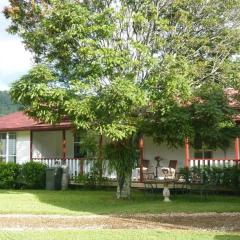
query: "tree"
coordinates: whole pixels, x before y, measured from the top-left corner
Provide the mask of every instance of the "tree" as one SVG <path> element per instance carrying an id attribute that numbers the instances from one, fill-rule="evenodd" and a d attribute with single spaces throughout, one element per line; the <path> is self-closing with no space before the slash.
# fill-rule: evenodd
<path id="1" fill-rule="evenodd" d="M 233 117 L 236 112 L 229 105 L 229 100 L 225 90 L 226 87 L 232 87 L 239 90 L 239 61 L 238 57 L 239 51 L 239 11 L 240 1 L 227 1 L 215 0 L 207 1 L 165 1 L 166 6 L 162 9 L 161 22 L 165 23 L 165 27 L 161 34 L 162 38 L 157 38 L 162 42 L 156 52 L 161 53 L 157 67 L 151 72 L 145 87 L 150 90 L 151 101 L 152 103 L 149 116 L 145 125 L 146 130 L 159 142 L 165 141 L 174 146 L 181 144 L 184 138 L 188 137 L 194 145 L 195 140 L 200 138 L 202 142 L 209 146 L 214 147 L 226 145 L 230 138 L 239 135 L 239 130 L 236 126 Z M 239 96 L 235 96 L 239 101 Z"/>
<path id="2" fill-rule="evenodd" d="M 228 116 L 234 114 L 229 110 L 223 89 L 227 86 L 237 86 L 239 78 L 237 72 L 239 65 L 236 57 L 239 51 L 240 36 L 239 32 L 240 14 L 240 1 L 210 0 L 134 0 L 70 0 L 66 1 L 58 0 L 10 0 L 10 7 L 5 9 L 5 15 L 12 20 L 8 31 L 20 35 L 26 47 L 33 53 L 36 64 L 31 71 L 12 86 L 11 93 L 14 100 L 24 105 L 26 113 L 47 122 L 56 123 L 66 116 L 73 122 L 76 128 L 88 130 L 92 129 L 108 138 L 111 146 L 121 146 L 121 151 L 129 152 L 129 144 L 137 133 L 149 133 L 158 141 L 167 141 L 170 145 L 182 144 L 185 137 L 193 139 L 200 134 L 201 139 L 205 140 L 206 131 L 212 130 L 215 139 L 224 128 L 235 128 L 234 121 Z M 210 120 L 214 118 L 209 128 L 201 127 L 204 132 L 195 130 L 206 120 L 203 116 L 209 106 L 213 111 L 208 116 Z M 222 100 L 211 101 L 211 94 L 204 94 L 207 88 L 208 93 L 219 92 Z M 118 170 L 121 186 L 130 186 L 122 183 L 125 179 Z M 123 194 L 130 191 L 122 189 Z M 116 147 L 116 156 L 120 147 Z M 127 166 L 123 163 L 122 170 Z M 221 114 L 214 114 L 220 110 Z M 224 117 L 227 111 L 228 117 Z"/>
<path id="3" fill-rule="evenodd" d="M 11 98 L 8 92 L 6 91 L 0 91 L 0 116 L 3 115 L 4 115 L 14 112 L 18 111 L 21 107 L 20 105 L 14 104 L 12 103 Z"/>

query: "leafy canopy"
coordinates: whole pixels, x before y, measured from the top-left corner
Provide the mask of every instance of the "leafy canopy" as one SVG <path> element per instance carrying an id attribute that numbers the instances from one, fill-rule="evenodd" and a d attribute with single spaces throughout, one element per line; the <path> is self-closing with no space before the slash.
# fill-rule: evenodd
<path id="1" fill-rule="evenodd" d="M 151 134 L 158 141 L 166 141 L 171 145 L 183 143 L 183 139 L 188 136 L 192 140 L 197 137 L 210 144 L 221 145 L 222 136 L 236 135 L 236 127 L 232 117 L 235 113 L 230 109 L 223 89 L 230 86 L 239 89 L 239 63 L 238 59 L 240 38 L 240 1 L 210 0 L 102 0 L 40 0 L 36 1 L 10 0 L 11 6 L 5 9 L 5 15 L 11 19 L 10 32 L 19 34 L 28 49 L 33 53 L 36 64 L 31 71 L 13 85 L 11 93 L 14 100 L 23 104 L 28 115 L 53 123 L 60 121 L 62 117 L 68 116 L 77 128 L 94 130 L 115 140 L 127 138 L 135 132 L 145 132 Z"/>

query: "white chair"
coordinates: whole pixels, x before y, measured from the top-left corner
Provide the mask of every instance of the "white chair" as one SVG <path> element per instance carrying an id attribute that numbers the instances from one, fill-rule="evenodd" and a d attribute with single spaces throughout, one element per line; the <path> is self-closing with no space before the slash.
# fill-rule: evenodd
<path id="1" fill-rule="evenodd" d="M 161 170 L 164 176 L 162 177 L 157 178 L 160 180 L 171 179 L 175 179 L 176 173 L 177 162 L 179 161 L 176 160 L 170 160 L 169 162 L 169 166 L 167 167 L 162 167 Z"/>

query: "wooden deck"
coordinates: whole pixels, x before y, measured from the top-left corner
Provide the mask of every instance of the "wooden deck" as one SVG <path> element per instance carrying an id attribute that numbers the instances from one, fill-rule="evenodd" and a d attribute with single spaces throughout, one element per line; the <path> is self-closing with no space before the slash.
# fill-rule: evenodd
<path id="1" fill-rule="evenodd" d="M 150 189 L 154 188 L 155 189 L 163 189 L 164 187 L 165 182 L 163 181 L 145 181 L 147 182 L 132 181 L 131 186 L 133 188 L 144 189 L 148 188 Z M 180 189 L 187 188 L 187 186 L 185 183 L 181 182 L 169 182 L 168 184 L 168 188 L 171 189 Z M 117 182 L 115 181 L 109 181 L 107 182 L 103 182 L 101 185 L 101 186 L 106 187 L 115 187 L 117 186 Z M 70 185 L 75 186 L 82 186 L 85 184 L 83 183 L 75 183 L 74 181 L 70 181 Z"/>
<path id="2" fill-rule="evenodd" d="M 199 193 L 202 195 L 207 195 L 210 193 L 216 194 L 218 193 L 222 193 L 235 194 L 240 195 L 240 191 L 239 189 L 223 186 L 213 186 L 206 184 L 194 183 L 190 183 L 186 184 L 185 182 L 171 182 L 167 184 L 171 194 L 176 192 L 183 193 Z M 152 194 L 154 192 L 161 192 L 164 187 L 165 183 L 164 181 L 147 181 L 145 182 L 133 181 L 131 185 L 131 187 L 135 189 L 146 190 L 151 190 Z M 112 180 L 113 181 L 104 182 L 100 185 L 97 186 L 104 187 L 115 187 L 117 186 L 117 182 Z M 81 187 L 85 185 L 84 183 L 76 183 L 72 181 L 68 184 L 72 187 L 77 187 L 75 188 Z"/>

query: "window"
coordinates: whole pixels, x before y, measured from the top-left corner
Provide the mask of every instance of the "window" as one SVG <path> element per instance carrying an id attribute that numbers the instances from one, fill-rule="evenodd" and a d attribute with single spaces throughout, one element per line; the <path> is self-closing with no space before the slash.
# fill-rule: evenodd
<path id="1" fill-rule="evenodd" d="M 8 136 L 8 162 L 16 162 L 16 134 L 14 133 L 9 133 Z"/>
<path id="2" fill-rule="evenodd" d="M 86 153 L 82 151 L 80 144 L 81 146 L 81 140 L 80 133 L 78 132 L 76 132 L 74 138 L 74 158 L 80 158 L 86 156 Z"/>
<path id="3" fill-rule="evenodd" d="M 5 162 L 6 160 L 6 150 L 7 146 L 6 141 L 7 137 L 6 139 L 6 133 L 0 133 L 0 160 L 1 162 Z"/>
<path id="4" fill-rule="evenodd" d="M 213 151 L 204 149 L 199 149 L 201 150 L 195 150 L 194 154 L 194 158 L 199 159 L 209 159 L 213 158 Z"/>
<path id="5" fill-rule="evenodd" d="M 0 133 L 0 161 L 5 162 L 16 162 L 16 133 Z"/>

